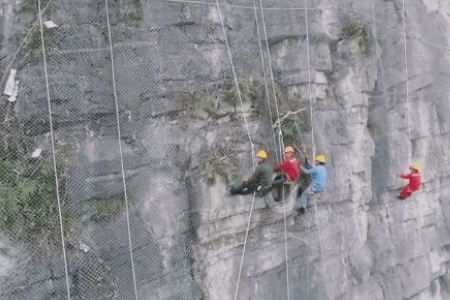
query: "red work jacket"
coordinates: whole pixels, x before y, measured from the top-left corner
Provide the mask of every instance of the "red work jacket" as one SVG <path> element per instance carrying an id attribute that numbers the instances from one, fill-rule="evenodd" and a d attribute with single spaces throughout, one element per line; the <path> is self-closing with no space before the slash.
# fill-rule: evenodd
<path id="1" fill-rule="evenodd" d="M 409 186 L 414 190 L 418 190 L 420 189 L 422 184 L 421 181 L 421 175 L 420 173 L 416 173 L 410 172 L 412 173 L 408 173 L 400 174 L 400 178 L 409 180 Z"/>
<path id="2" fill-rule="evenodd" d="M 295 157 L 291 157 L 293 158 L 287 159 L 278 165 L 277 166 L 275 170 L 279 172 L 283 170 L 288 180 L 289 181 L 293 181 L 297 180 L 300 174 L 300 171 L 298 165 L 297 159 Z"/>

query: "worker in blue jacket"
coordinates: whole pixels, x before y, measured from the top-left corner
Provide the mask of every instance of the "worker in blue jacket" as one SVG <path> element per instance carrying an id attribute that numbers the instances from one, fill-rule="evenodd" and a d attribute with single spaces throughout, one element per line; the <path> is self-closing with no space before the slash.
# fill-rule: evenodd
<path id="1" fill-rule="evenodd" d="M 302 206 L 299 210 L 300 215 L 306 213 L 306 206 L 310 199 L 313 194 L 316 193 L 322 192 L 326 189 L 327 181 L 327 171 L 325 166 L 326 158 L 324 155 L 319 155 L 315 157 L 316 164 L 313 168 L 307 169 L 301 167 L 302 173 L 309 174 L 313 175 L 313 184 L 311 185 L 302 193 L 301 198 L 302 202 Z"/>

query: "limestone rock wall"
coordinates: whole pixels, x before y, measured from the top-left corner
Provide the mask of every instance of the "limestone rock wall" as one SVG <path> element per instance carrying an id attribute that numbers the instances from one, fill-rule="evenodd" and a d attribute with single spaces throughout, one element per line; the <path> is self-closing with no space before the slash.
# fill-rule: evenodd
<path id="1" fill-rule="evenodd" d="M 135 299 L 135 290 L 139 299 L 234 299 L 238 282 L 237 299 L 288 299 L 308 299 L 450 299 L 448 210 L 448 152 L 450 9 L 448 2 L 434 0 L 406 0 L 406 57 L 405 61 L 403 1 L 307 0 L 307 11 L 304 2 L 284 0 L 108 1 L 113 51 L 111 56 L 105 4 L 101 1 L 46 0 L 43 21 L 53 20 L 60 28 L 45 30 L 51 112 L 56 148 L 52 149 L 46 86 L 39 35 L 34 39 L 36 12 L 19 8 L 29 1 L 2 1 L 1 12 L 2 43 L 1 47 L 2 89 L 11 68 L 17 69 L 20 90 L 14 104 L 1 97 L 2 119 L 13 118 L 32 145 L 67 161 L 63 202 L 66 260 L 60 246 L 28 245 L 3 235 L 0 246 L 0 294 L 2 299 L 67 299 L 67 281 L 71 299 Z M 298 115 L 303 122 L 301 137 L 311 154 L 313 127 L 316 153 L 328 154 L 328 191 L 315 197 L 317 207 L 304 216 L 278 214 L 269 210 L 262 199 L 255 199 L 250 222 L 251 196 L 225 197 L 225 187 L 229 180 L 242 180 L 252 174 L 252 151 L 264 146 L 275 150 L 272 123 L 277 115 L 304 108 Z M 396 175 L 407 170 L 409 160 L 422 162 L 426 189 L 403 203 L 395 198 L 402 183 Z M 235 80 L 242 84 L 250 82 L 255 85 L 253 98 L 242 105 L 234 92 Z M 98 218 L 99 203 L 120 202 L 118 213 L 101 223 Z M 310 118 L 310 81 L 313 113 Z"/>

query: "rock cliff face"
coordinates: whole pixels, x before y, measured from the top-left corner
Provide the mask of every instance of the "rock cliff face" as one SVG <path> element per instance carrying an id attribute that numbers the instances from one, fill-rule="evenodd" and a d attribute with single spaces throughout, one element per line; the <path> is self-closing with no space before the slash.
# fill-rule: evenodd
<path id="1" fill-rule="evenodd" d="M 3 147 L 20 135 L 27 141 L 28 156 L 38 147 L 50 159 L 53 153 L 66 164 L 60 179 L 65 191 L 61 196 L 65 254 L 61 243 L 60 218 L 54 215 L 55 225 L 33 243 L 24 243 L 4 234 L 0 242 L 0 299 L 67 299 L 120 299 L 375 299 L 450 299 L 450 233 L 446 224 L 450 214 L 449 121 L 450 3 L 437 0 L 405 0 L 406 26 L 405 48 L 403 1 L 311 0 L 304 1 L 277 0 L 207 0 L 201 1 L 125 0 L 93 1 L 55 0 L 43 1 L 43 21 L 52 21 L 60 27 L 43 30 L 50 102 L 49 110 L 37 5 L 32 1 L 4 0 L 0 6 L 2 89 L 12 69 L 17 70 L 18 92 L 15 103 L 5 94 L 1 101 Z M 280 139 L 271 126 L 278 118 L 298 111 L 284 120 L 285 142 L 304 143 L 311 154 L 313 134 L 316 153 L 328 154 L 328 191 L 315 197 L 317 208 L 302 216 L 270 212 L 263 199 L 249 196 L 224 197 L 227 182 L 250 176 L 252 168 L 252 151 L 265 147 L 277 152 Z M 413 160 L 423 163 L 426 189 L 404 202 L 395 198 L 402 183 L 397 177 Z M 111 56 L 107 16 L 109 12 L 112 48 Z M 312 120 L 310 114 L 309 82 L 311 82 Z M 47 242 L 52 234 L 60 237 L 53 243 Z M 55 149 L 51 142 L 51 125 L 54 132 Z"/>

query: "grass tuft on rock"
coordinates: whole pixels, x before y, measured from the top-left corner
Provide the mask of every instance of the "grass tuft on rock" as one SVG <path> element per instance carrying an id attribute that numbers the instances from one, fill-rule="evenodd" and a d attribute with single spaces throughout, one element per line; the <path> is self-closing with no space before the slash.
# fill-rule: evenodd
<path id="1" fill-rule="evenodd" d="M 342 31 L 341 37 L 345 39 L 345 38 L 349 38 L 355 40 L 359 47 L 362 53 L 367 55 L 371 53 L 374 40 L 371 30 L 367 25 L 363 24 L 356 20 L 348 20 Z"/>
<path id="2" fill-rule="evenodd" d="M 52 159 L 44 159 L 34 167 L 25 166 L 20 164 L 17 160 L 13 160 L 9 154 L 4 151 L 0 151 L 0 231 L 11 238 L 25 242 L 32 243 L 38 238 L 48 234 L 53 229 L 58 227 L 59 219 L 59 215 L 57 198 L 54 165 Z M 58 171 L 61 170 L 62 164 L 58 163 Z M 60 184 L 60 192 L 64 187 Z M 60 177 L 60 181 L 65 180 Z"/>
<path id="3" fill-rule="evenodd" d="M 38 13 L 39 9 L 38 8 L 38 1 L 36 0 L 22 0 L 21 3 L 21 11 L 36 13 Z M 41 0 L 41 9 L 44 9 L 49 2 L 51 0 Z"/>
<path id="4" fill-rule="evenodd" d="M 123 203 L 124 202 L 119 199 L 115 198 L 105 198 L 107 199 L 102 199 L 96 200 L 94 220 L 102 224 L 106 223 L 111 220 L 119 214 L 123 209 Z"/>
<path id="5" fill-rule="evenodd" d="M 247 79 L 243 79 L 238 82 L 239 92 L 237 88 L 233 84 L 233 88 L 224 95 L 224 101 L 229 103 L 234 106 L 235 113 L 237 109 L 237 105 L 240 105 L 240 99 L 244 103 L 252 103 L 252 106 L 257 100 L 257 89 L 255 83 Z"/>

